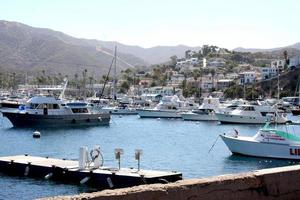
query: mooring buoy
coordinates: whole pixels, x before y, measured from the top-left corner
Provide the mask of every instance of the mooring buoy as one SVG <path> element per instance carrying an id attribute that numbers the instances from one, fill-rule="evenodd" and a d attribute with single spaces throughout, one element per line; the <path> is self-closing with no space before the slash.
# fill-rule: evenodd
<path id="1" fill-rule="evenodd" d="M 33 138 L 40 138 L 41 137 L 41 133 L 40 132 L 36 130 L 36 131 L 33 132 Z"/>

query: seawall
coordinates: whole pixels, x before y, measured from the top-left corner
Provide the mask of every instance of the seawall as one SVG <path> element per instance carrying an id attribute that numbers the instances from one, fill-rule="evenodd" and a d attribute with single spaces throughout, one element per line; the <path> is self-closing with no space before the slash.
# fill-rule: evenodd
<path id="1" fill-rule="evenodd" d="M 43 198 L 48 200 L 75 199 L 82 199 L 105 200 L 109 199 L 114 200 L 194 200 L 198 199 L 213 200 L 224 200 L 241 199 L 245 200 L 274 199 L 300 199 L 300 165 L 294 165 L 285 167 L 273 168 L 254 171 L 245 173 L 231 174 L 199 179 L 189 179 L 167 184 L 163 184 L 143 185 L 130 188 L 107 190 L 91 193 L 87 193 L 71 196 L 60 196 L 47 198 Z"/>

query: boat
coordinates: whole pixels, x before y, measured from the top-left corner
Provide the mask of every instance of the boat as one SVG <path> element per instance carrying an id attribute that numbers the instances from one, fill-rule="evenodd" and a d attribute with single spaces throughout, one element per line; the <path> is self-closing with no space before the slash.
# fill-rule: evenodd
<path id="1" fill-rule="evenodd" d="M 300 160 L 300 137 L 290 133 L 281 130 L 270 128 L 269 122 L 253 136 L 252 137 L 246 136 L 241 136 L 236 129 L 233 135 L 220 134 L 220 136 L 229 149 L 233 154 L 237 154 L 249 156 L 260 157 L 276 158 L 285 159 L 295 159 Z"/>
<path id="2" fill-rule="evenodd" d="M 291 111 L 293 115 L 300 115 L 300 107 L 298 107 L 291 110 Z"/>
<path id="3" fill-rule="evenodd" d="M 203 102 L 201 105 L 198 109 L 194 110 L 184 113 L 181 114 L 181 116 L 184 120 L 199 121 L 214 121 L 218 120 L 218 119 L 215 114 L 217 112 L 219 112 L 219 107 L 220 105 L 219 98 L 215 98 L 209 97 L 210 98 L 205 98 L 204 97 Z"/>
<path id="4" fill-rule="evenodd" d="M 103 113 L 108 113 L 116 115 L 134 115 L 138 114 L 137 110 L 133 107 L 129 106 L 128 104 L 120 103 L 119 105 L 115 106 L 106 106 L 101 108 L 100 111 L 105 112 Z"/>
<path id="5" fill-rule="evenodd" d="M 52 96 L 35 96 L 28 100 L 26 104 L 21 106 L 20 107 L 17 112 L 7 111 L 1 111 L 4 117 L 7 117 L 10 121 L 15 127 L 31 127 L 60 126 L 88 125 L 109 125 L 110 119 L 110 114 L 97 112 L 92 111 L 91 106 L 84 102 L 66 102 L 62 100 L 56 98 Z"/>
<path id="6" fill-rule="evenodd" d="M 10 97 L 0 100 L 0 110 L 6 111 L 10 110 L 8 111 L 14 111 L 18 110 L 19 106 L 25 103 L 28 99 L 27 99 L 23 97 L 22 98 L 17 96 L 10 96 Z"/>
<path id="7" fill-rule="evenodd" d="M 258 105 L 247 104 L 238 106 L 237 108 L 230 112 L 216 113 L 216 115 L 220 123 L 229 124 L 263 124 L 268 121 L 270 121 L 273 123 L 283 124 L 289 122 L 285 113 L 280 112 L 276 107 L 272 107 L 268 105 L 261 105 L 261 103 L 256 104 Z"/>
<path id="8" fill-rule="evenodd" d="M 181 118 L 181 112 L 183 112 L 189 109 L 191 109 L 195 108 L 193 104 L 186 102 L 181 101 L 177 95 L 173 95 L 175 96 L 166 96 L 162 97 L 161 101 L 153 108 L 149 108 L 137 109 L 138 115 L 142 118 Z"/>

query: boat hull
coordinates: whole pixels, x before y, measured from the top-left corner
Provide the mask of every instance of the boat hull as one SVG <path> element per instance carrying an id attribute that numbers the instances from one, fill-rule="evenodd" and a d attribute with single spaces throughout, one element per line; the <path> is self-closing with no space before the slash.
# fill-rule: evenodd
<path id="1" fill-rule="evenodd" d="M 6 112 L 2 112 L 3 116 L 8 118 L 15 128 L 16 127 L 47 127 L 51 126 L 55 127 L 60 126 L 76 126 L 81 125 L 79 126 L 92 125 L 109 125 L 110 119 L 110 115 L 106 113 L 89 114 L 85 114 L 63 115 L 42 115 L 32 114 L 20 113 Z"/>
<path id="2" fill-rule="evenodd" d="M 181 118 L 181 114 L 179 112 L 175 111 L 170 111 L 154 110 L 136 110 L 138 111 L 138 115 L 142 118 Z"/>
<path id="3" fill-rule="evenodd" d="M 294 109 L 296 110 L 291 110 L 292 114 L 295 115 L 300 115 L 300 109 Z"/>
<path id="4" fill-rule="evenodd" d="M 104 108 L 100 109 L 101 112 L 108 113 L 115 115 L 136 115 L 139 113 L 134 109 L 119 109 L 107 108 Z"/>
<path id="5" fill-rule="evenodd" d="M 182 115 L 181 113 L 181 117 L 185 120 L 196 121 L 216 121 L 218 120 L 215 114 L 207 115 L 203 114 L 187 113 L 183 113 Z"/>
<path id="6" fill-rule="evenodd" d="M 274 158 L 285 159 L 293 159 L 300 160 L 300 143 L 299 145 L 293 144 L 294 145 L 288 144 L 281 144 L 266 142 L 259 142 L 254 140 L 250 137 L 240 137 L 242 136 L 234 137 L 224 135 L 220 135 L 222 139 L 229 149 L 233 154 L 237 154 L 249 156 L 260 157 Z"/>
<path id="7" fill-rule="evenodd" d="M 269 120 L 271 120 L 267 117 L 257 116 L 247 116 L 235 115 L 219 113 L 216 113 L 217 118 L 220 123 L 227 124 L 264 124 Z M 282 124 L 286 123 L 286 120 L 277 120 L 277 123 Z"/>

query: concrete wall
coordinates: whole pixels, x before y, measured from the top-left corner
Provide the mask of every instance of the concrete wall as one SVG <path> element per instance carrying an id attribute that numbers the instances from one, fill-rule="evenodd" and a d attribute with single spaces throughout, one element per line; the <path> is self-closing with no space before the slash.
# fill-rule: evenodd
<path id="1" fill-rule="evenodd" d="M 48 198 L 52 200 L 69 199 L 82 199 L 105 200 L 109 199 L 114 200 L 194 200 L 198 199 L 209 200 L 224 200 L 241 199 L 245 200 L 249 199 L 253 200 L 266 199 L 300 199 L 300 165 L 292 166 L 260 170 L 247 173 L 225 175 L 207 178 L 184 180 L 168 184 L 161 184 L 145 185 L 128 188 L 112 190 L 105 190 L 100 192 L 88 193 L 72 196 L 64 196 Z"/>

